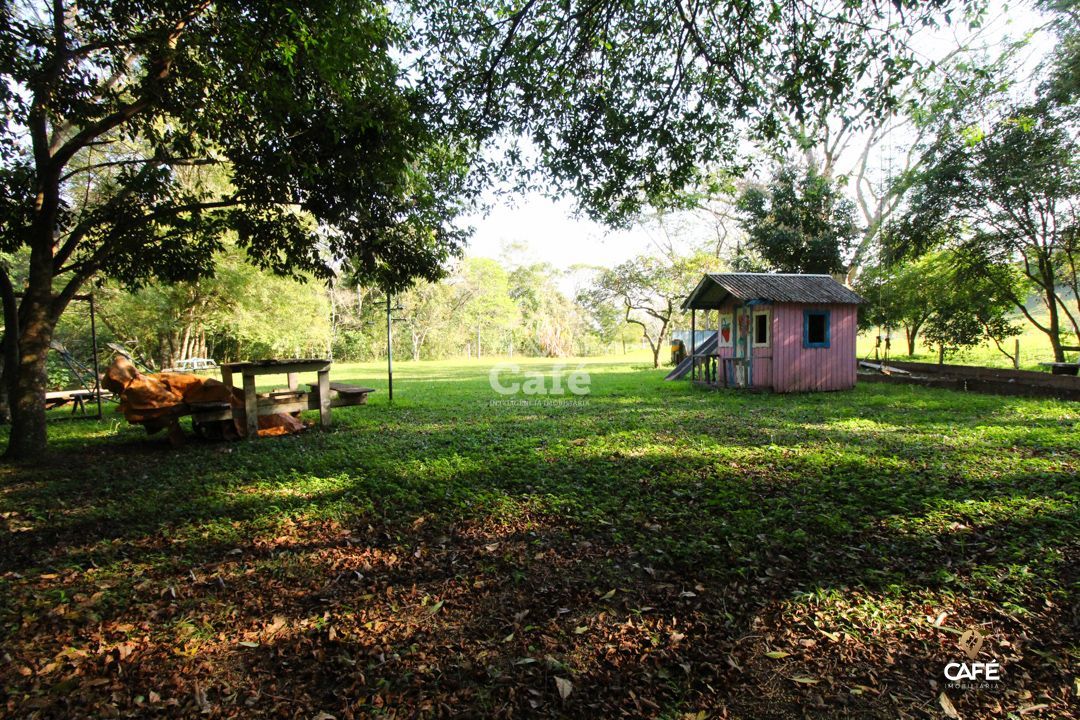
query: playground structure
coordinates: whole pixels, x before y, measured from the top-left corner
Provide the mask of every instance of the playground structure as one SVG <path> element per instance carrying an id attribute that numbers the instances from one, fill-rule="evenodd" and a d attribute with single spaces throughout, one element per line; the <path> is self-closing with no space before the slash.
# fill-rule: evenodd
<path id="1" fill-rule="evenodd" d="M 664 379 L 670 381 L 684 378 L 690 372 L 694 366 L 696 361 L 701 361 L 715 354 L 717 347 L 717 337 L 716 333 L 712 333 L 700 344 L 693 348 L 693 352 L 686 353 L 685 357 L 676 364 L 674 369 Z"/>
<path id="2" fill-rule="evenodd" d="M 825 391 L 851 389 L 856 381 L 856 360 L 857 308 L 863 299 L 829 275 L 762 273 L 721 273 L 705 275 L 683 303 L 682 308 L 691 311 L 691 334 L 696 332 L 696 311 L 713 312 L 716 331 L 700 349 L 691 345 L 689 357 L 667 377 L 673 379 L 690 374 L 693 381 L 711 387 L 758 389 L 782 392 Z"/>
<path id="3" fill-rule="evenodd" d="M 62 407 L 68 404 L 72 405 L 71 415 L 78 418 L 99 419 L 103 418 L 102 403 L 105 393 L 101 385 L 98 357 L 98 351 L 95 302 L 92 294 L 82 294 L 73 296 L 73 301 L 84 302 L 88 305 L 91 345 L 91 356 L 89 360 L 81 361 L 59 340 L 53 339 L 50 345 L 50 350 L 60 357 L 69 374 L 79 387 L 46 392 L 46 408 L 50 409 Z M 88 413 L 87 402 L 92 401 L 96 406 L 96 413 Z M 23 293 L 16 293 L 16 298 L 21 298 Z"/>
<path id="4" fill-rule="evenodd" d="M 90 367 L 76 359 L 62 343 L 54 340 L 50 344 L 50 349 L 60 357 L 67 368 L 69 373 L 81 387 L 77 388 L 46 392 L 46 410 L 64 406 L 70 403 L 72 407 L 72 415 L 76 415 L 81 412 L 82 416 L 100 418 L 102 414 L 101 403 L 102 395 L 99 378 L 95 369 Z M 92 416 L 87 414 L 86 404 L 87 400 L 96 400 L 97 406 L 97 414 Z M 96 368 L 96 355 L 94 364 Z"/>

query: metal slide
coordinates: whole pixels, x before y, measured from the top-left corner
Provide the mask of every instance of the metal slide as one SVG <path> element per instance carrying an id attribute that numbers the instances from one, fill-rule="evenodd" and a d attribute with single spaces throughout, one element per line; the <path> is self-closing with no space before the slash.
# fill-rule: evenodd
<path id="1" fill-rule="evenodd" d="M 717 335 L 714 333 L 695 349 L 694 355 L 689 355 L 670 372 L 665 378 L 665 380 L 676 380 L 685 377 L 691 370 L 693 363 L 694 357 L 714 353 L 717 348 Z"/>

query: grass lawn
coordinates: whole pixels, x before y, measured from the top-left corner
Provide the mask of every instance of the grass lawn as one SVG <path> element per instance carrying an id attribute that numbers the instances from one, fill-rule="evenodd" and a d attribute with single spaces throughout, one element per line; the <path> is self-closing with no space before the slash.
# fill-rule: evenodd
<path id="1" fill-rule="evenodd" d="M 1018 339 L 1020 344 L 1019 369 L 1048 372 L 1040 363 L 1054 361 L 1053 351 L 1048 336 L 1018 315 L 1013 321 L 1022 329 L 1021 335 L 1006 340 L 1002 346 L 1010 353 L 1014 353 L 1014 341 Z M 946 363 L 1005 368 L 1013 368 L 1012 360 L 995 347 L 992 341 L 986 341 L 977 346 L 965 349 L 946 358 Z M 917 339 L 914 355 L 907 355 L 907 343 L 902 329 L 893 329 L 890 357 L 894 359 L 936 363 L 938 359 L 937 349 L 926 345 L 921 334 Z M 859 358 L 873 358 L 876 341 L 877 330 L 862 332 L 858 337 L 857 351 Z M 1066 334 L 1064 344 L 1073 346 L 1075 338 L 1070 334 Z M 1076 352 L 1066 352 L 1067 361 L 1076 361 Z M 885 353 L 883 346 L 879 352 Z"/>
<path id="2" fill-rule="evenodd" d="M 668 383 L 636 358 L 588 361 L 592 392 L 583 399 L 515 396 L 509 405 L 489 387 L 486 361 L 397 365 L 394 406 L 388 406 L 382 364 L 336 366 L 333 377 L 380 388 L 367 406 L 334 410 L 334 429 L 250 443 L 198 443 L 176 451 L 110 413 L 104 422 L 54 422 L 51 456 L 21 467 L 0 466 L 0 715 L 11 717 L 215 717 L 350 718 L 417 715 L 632 717 L 944 717 L 947 705 L 962 717 L 1076 717 L 1080 624 L 1080 405 L 873 384 L 842 393 L 786 396 L 693 390 L 685 383 Z M 1002 680 L 991 688 L 945 688 L 944 666 L 966 659 L 955 642 L 971 626 L 987 635 L 979 660 L 1002 662 Z"/>

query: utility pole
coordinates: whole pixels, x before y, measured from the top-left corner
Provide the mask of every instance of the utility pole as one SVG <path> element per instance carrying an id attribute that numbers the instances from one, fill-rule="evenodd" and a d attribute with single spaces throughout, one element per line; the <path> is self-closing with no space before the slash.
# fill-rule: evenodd
<path id="1" fill-rule="evenodd" d="M 386 319 L 388 366 L 388 402 L 393 403 L 393 390 L 392 339 L 392 303 L 391 294 L 388 290 L 386 293 Z"/>

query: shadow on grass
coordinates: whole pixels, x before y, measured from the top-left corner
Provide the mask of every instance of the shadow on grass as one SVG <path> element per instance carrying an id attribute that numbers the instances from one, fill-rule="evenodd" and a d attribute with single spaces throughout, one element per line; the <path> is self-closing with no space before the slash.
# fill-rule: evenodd
<path id="1" fill-rule="evenodd" d="M 395 711 L 401 714 L 675 715 L 702 710 L 762 717 L 794 715 L 806 706 L 837 715 L 893 716 L 936 699 L 926 680 L 955 655 L 951 638 L 920 619 L 931 608 L 949 608 L 958 623 L 988 623 L 1004 639 L 1040 650 L 1018 654 L 1008 693 L 1068 685 L 1056 655 L 1076 632 L 1063 609 L 1075 574 L 1077 450 L 1068 443 L 1076 415 L 1029 401 L 967 402 L 949 394 L 873 390 L 823 396 L 747 396 L 641 383 L 633 373 L 607 373 L 585 407 L 491 408 L 481 382 L 421 405 L 339 411 L 335 430 L 247 445 L 196 445 L 176 453 L 144 441 L 126 448 L 104 439 L 79 452 L 68 444 L 49 464 L 9 471 L 2 492 L 9 528 L 0 538 L 2 628 L 11 661 L 2 682 L 13 691 L 9 712 L 57 716 L 156 709 L 165 714 L 306 711 L 344 717 Z M 956 699 L 966 716 L 992 713 L 994 696 L 975 693 Z M 572 681 L 573 694 L 562 700 L 555 677 Z M 1063 708 L 1068 699 L 1051 693 L 1048 708 Z"/>

